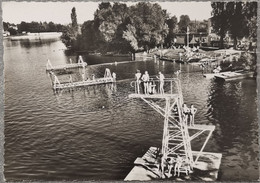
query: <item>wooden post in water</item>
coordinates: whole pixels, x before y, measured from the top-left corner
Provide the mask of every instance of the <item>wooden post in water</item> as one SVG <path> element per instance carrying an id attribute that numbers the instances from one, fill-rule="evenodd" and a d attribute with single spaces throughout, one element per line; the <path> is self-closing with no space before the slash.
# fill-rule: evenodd
<path id="1" fill-rule="evenodd" d="M 47 59 L 47 63 L 46 66 L 47 70 L 52 69 L 53 69 L 53 67 L 49 59 Z"/>

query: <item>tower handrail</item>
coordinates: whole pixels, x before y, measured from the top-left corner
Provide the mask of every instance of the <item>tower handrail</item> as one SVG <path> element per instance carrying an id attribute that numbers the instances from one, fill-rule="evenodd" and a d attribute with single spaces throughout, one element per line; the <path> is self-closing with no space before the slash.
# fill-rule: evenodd
<path id="1" fill-rule="evenodd" d="M 165 94 L 170 95 L 177 94 L 180 98 L 182 105 L 183 103 L 183 99 L 181 87 L 180 80 L 177 78 L 165 78 L 164 81 L 164 88 Z M 160 80 L 156 78 L 149 78 L 151 79 L 147 82 L 150 83 L 151 83 L 151 87 L 155 87 L 157 89 L 153 90 L 157 93 L 155 94 L 161 94 L 160 93 L 159 88 L 160 84 Z M 130 84 L 130 86 L 134 88 L 135 92 L 135 94 L 141 94 L 138 90 L 138 84 L 140 88 L 140 84 L 144 83 L 144 81 L 140 80 L 135 80 L 137 81 L 132 81 Z M 156 93 L 152 92 L 152 94 L 154 94 Z M 169 87 L 170 85 L 170 89 Z"/>

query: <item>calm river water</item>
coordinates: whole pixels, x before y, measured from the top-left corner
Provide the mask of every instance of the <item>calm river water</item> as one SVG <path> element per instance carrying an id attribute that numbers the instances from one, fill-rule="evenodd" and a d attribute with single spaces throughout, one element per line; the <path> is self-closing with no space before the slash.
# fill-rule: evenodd
<path id="1" fill-rule="evenodd" d="M 51 81 L 45 70 L 47 59 L 51 60 L 53 65 L 65 64 L 71 57 L 74 61 L 76 57 L 65 52 L 65 47 L 59 39 L 27 39 L 11 41 L 10 39 L 4 39 L 5 88 L 5 158 L 4 173 L 7 181 L 38 180 L 123 180 L 128 173 L 132 169 L 134 160 L 145 153 L 150 146 L 161 146 L 161 142 L 163 130 L 163 118 L 141 100 L 127 98 L 133 90 L 130 85 L 130 79 L 134 77 L 136 69 L 143 71 L 148 70 L 151 76 L 161 71 L 168 77 L 175 77 L 174 72 L 179 69 L 180 65 L 168 62 L 145 61 L 107 66 L 93 65 L 98 63 L 127 61 L 131 58 L 123 57 L 102 57 L 96 56 L 84 57 L 89 65 L 86 70 L 89 76 L 94 73 L 98 77 L 103 75 L 106 67 L 117 73 L 118 82 L 115 86 L 105 85 L 93 86 L 71 92 L 54 93 L 51 87 Z M 214 124 L 216 128 L 204 151 L 222 153 L 223 155 L 219 177 L 220 181 L 248 181 L 257 180 L 259 176 L 258 159 L 259 150 L 258 139 L 257 104 L 256 81 L 252 79 L 227 82 L 218 82 L 205 79 L 197 66 L 187 65 L 181 65 L 181 78 L 184 100 L 188 105 L 194 104 L 198 111 L 194 121 L 198 124 Z M 68 75 L 62 75 L 60 80 L 68 80 Z M 77 79 L 81 74 L 74 73 L 72 78 Z"/>

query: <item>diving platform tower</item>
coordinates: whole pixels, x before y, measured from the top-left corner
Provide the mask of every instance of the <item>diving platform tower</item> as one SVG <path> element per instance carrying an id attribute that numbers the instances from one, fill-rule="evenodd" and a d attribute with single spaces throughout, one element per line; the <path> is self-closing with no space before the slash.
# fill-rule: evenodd
<path id="1" fill-rule="evenodd" d="M 213 125 L 199 125 L 189 122 L 195 118 L 189 118 L 184 111 L 183 106 L 184 102 L 182 93 L 180 79 L 174 78 L 164 79 L 164 93 L 160 94 L 158 89 L 161 83 L 157 79 L 152 80 L 150 85 L 148 83 L 148 91 L 150 86 L 156 87 L 155 88 L 150 94 L 143 94 L 139 92 L 141 83 L 133 82 L 134 83 L 135 93 L 130 94 L 128 98 L 140 98 L 160 114 L 164 118 L 164 122 L 162 142 L 162 146 L 159 152 L 160 156 L 159 161 L 155 154 L 159 154 L 154 151 L 149 159 L 147 157 L 140 161 L 140 158 L 135 161 L 135 165 L 140 165 L 148 167 L 150 165 L 157 167 L 151 171 L 157 176 L 145 175 L 143 172 L 143 175 L 139 175 L 141 170 L 130 172 L 125 180 L 151 180 L 148 178 L 164 178 L 167 174 L 167 178 L 172 177 L 171 170 L 174 171 L 174 175 L 180 175 L 180 173 L 184 173 L 188 175 L 193 172 L 194 167 L 198 168 L 199 164 L 198 159 L 203 156 L 203 151 L 211 135 L 215 128 Z M 206 132 L 206 139 L 199 151 L 192 151 L 191 142 L 193 140 Z M 216 168 L 219 168 L 221 155 L 218 155 L 218 164 Z"/>

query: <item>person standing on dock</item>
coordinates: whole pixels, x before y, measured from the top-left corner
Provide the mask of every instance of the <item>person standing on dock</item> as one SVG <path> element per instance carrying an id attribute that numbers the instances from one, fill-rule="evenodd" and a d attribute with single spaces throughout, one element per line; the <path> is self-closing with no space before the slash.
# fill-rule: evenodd
<path id="1" fill-rule="evenodd" d="M 83 71 L 82 76 L 82 81 L 85 81 L 85 73 Z"/>
<path id="2" fill-rule="evenodd" d="M 92 80 L 95 80 L 95 74 L 92 74 Z"/>
<path id="3" fill-rule="evenodd" d="M 190 110 L 185 103 L 184 105 L 183 103 L 183 114 L 185 118 L 185 122 L 187 126 L 188 119 L 189 113 L 190 115 Z"/>
<path id="4" fill-rule="evenodd" d="M 200 66 L 202 69 L 202 74 L 204 74 L 205 67 L 206 69 L 205 63 L 201 63 Z"/>
<path id="5" fill-rule="evenodd" d="M 156 62 L 156 55 L 152 56 L 154 57 L 154 62 Z"/>
<path id="6" fill-rule="evenodd" d="M 72 83 L 73 81 L 72 77 L 73 76 L 69 75 L 69 83 Z"/>
<path id="7" fill-rule="evenodd" d="M 176 73 L 177 79 L 178 77 L 181 72 L 181 70 L 177 70 Z"/>
<path id="8" fill-rule="evenodd" d="M 164 75 L 160 72 L 159 71 L 159 76 L 156 77 L 159 79 L 159 90 L 160 94 L 164 94 L 164 79 L 165 79 Z"/>
<path id="9" fill-rule="evenodd" d="M 144 94 L 148 94 L 148 83 L 150 78 L 148 72 L 149 71 L 145 71 L 145 74 L 143 74 L 142 79 L 142 80 L 144 83 Z"/>
<path id="10" fill-rule="evenodd" d="M 192 103 L 190 110 L 190 125 L 193 126 L 194 126 L 194 120 L 195 114 L 197 111 L 197 110 Z"/>
<path id="11" fill-rule="evenodd" d="M 115 82 L 116 80 L 116 73 L 114 71 L 112 74 L 113 81 Z"/>
<path id="12" fill-rule="evenodd" d="M 171 157 L 167 159 L 167 163 L 168 173 L 168 177 L 169 179 L 172 175 L 171 173 L 172 171 L 172 167 L 173 169 L 174 165 L 175 162 L 173 157 Z"/>
<path id="13" fill-rule="evenodd" d="M 141 81 L 140 78 L 141 80 L 141 75 L 140 70 L 137 70 L 136 75 L 135 73 L 136 83 L 137 92 L 139 95 L 140 91 L 140 85 Z"/>
<path id="14" fill-rule="evenodd" d="M 180 173 L 180 169 L 182 165 L 183 161 L 183 158 L 178 155 L 177 156 L 176 163 L 174 169 L 174 176 L 178 175 L 177 176 L 179 177 Z"/>

